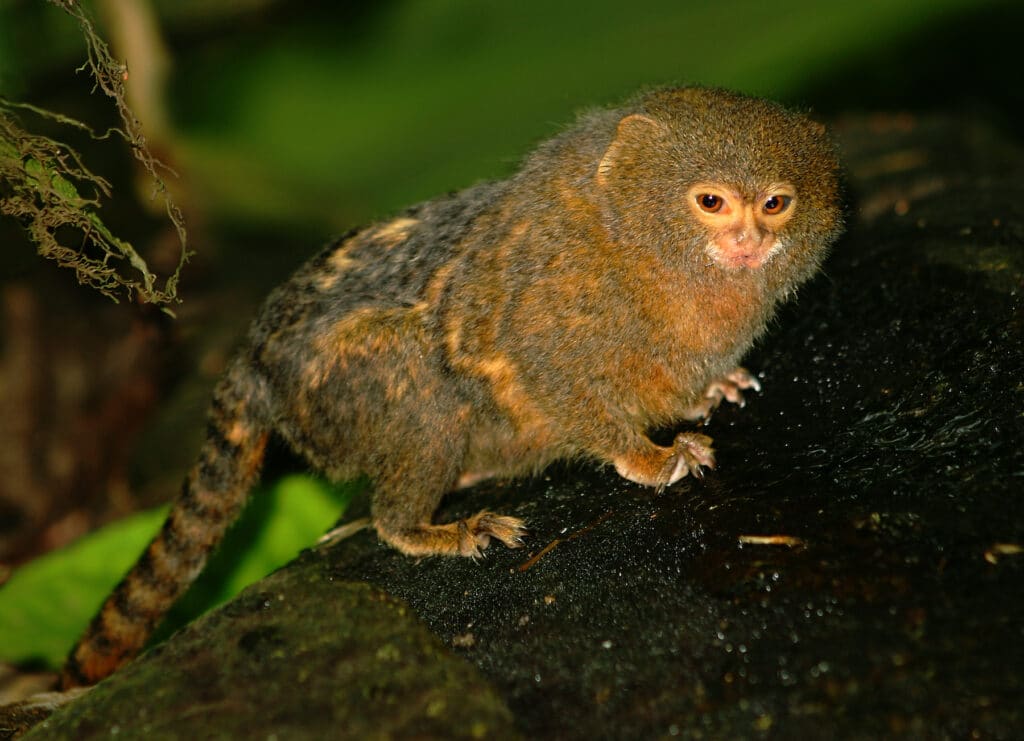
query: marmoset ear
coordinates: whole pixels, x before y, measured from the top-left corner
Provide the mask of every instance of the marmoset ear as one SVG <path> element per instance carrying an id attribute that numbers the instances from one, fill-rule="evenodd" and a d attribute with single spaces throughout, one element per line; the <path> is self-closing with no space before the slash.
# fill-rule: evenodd
<path id="1" fill-rule="evenodd" d="M 663 124 L 642 114 L 634 113 L 622 118 L 617 127 L 616 136 L 605 152 L 597 168 L 596 180 L 600 188 L 606 186 L 613 171 L 630 168 L 631 164 L 638 161 L 643 162 L 645 146 L 660 138 L 666 132 Z"/>

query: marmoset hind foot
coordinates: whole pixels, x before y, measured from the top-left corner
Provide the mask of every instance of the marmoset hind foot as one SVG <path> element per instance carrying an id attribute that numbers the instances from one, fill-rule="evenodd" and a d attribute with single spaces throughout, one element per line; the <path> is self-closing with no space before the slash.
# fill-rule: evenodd
<path id="1" fill-rule="evenodd" d="M 390 530 L 378 524 L 377 529 L 381 539 L 408 556 L 452 555 L 480 558 L 493 537 L 509 548 L 521 548 L 526 534 L 525 522 L 518 518 L 500 515 L 485 510 L 467 518 L 450 523 L 436 525 L 426 524 L 399 530 Z"/>
<path id="2" fill-rule="evenodd" d="M 354 230 L 327 247 L 271 293 L 214 394 L 206 443 L 161 532 L 106 601 L 64 666 L 64 687 L 95 683 L 139 652 L 163 616 L 198 574 L 255 486 L 268 440 L 275 437 L 333 480 L 366 476 L 372 483 L 371 519 L 381 539 L 406 554 L 478 557 L 493 539 L 518 548 L 525 533 L 522 520 L 485 511 L 455 523 L 430 524 L 444 496 L 483 478 L 531 476 L 557 460 L 577 458 L 612 465 L 625 478 L 659 489 L 716 465 L 710 437 L 693 432 L 680 433 L 669 447 L 656 445 L 647 433 L 690 419 L 706 419 L 723 400 L 741 404 L 744 390 L 760 388 L 756 379 L 737 365 L 785 299 L 814 274 L 842 229 L 837 156 L 823 126 L 778 104 L 724 91 L 692 87 L 650 90 L 615 108 L 592 111 L 535 150 L 513 176 L 419 204 L 385 222 Z M 711 369 L 736 369 L 717 379 Z"/>

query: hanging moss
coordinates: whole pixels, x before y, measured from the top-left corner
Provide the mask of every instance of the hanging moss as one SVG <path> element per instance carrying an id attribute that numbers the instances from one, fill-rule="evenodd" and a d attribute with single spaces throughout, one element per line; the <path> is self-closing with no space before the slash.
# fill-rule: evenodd
<path id="1" fill-rule="evenodd" d="M 121 296 L 164 306 L 178 302 L 176 290 L 181 270 L 189 255 L 183 216 L 171 197 L 159 172 L 165 167 L 150 153 L 138 121 L 125 101 L 126 66 L 116 61 L 81 7 L 71 0 L 49 0 L 76 19 L 85 38 L 89 57 L 83 67 L 91 72 L 98 89 L 114 100 L 123 125 L 98 136 L 85 124 L 63 115 L 0 98 L 0 214 L 18 219 L 41 255 L 75 271 L 80 283 L 93 287 L 116 301 Z M 80 155 L 70 146 L 24 129 L 17 111 L 26 111 L 83 130 L 99 140 L 117 134 L 130 146 L 132 153 L 153 180 L 155 191 L 165 202 L 167 215 L 177 231 L 181 248 L 178 265 L 172 274 L 163 279 L 163 285 L 132 246 L 109 231 L 99 214 L 102 199 L 111 196 L 110 183 L 86 169 Z"/>

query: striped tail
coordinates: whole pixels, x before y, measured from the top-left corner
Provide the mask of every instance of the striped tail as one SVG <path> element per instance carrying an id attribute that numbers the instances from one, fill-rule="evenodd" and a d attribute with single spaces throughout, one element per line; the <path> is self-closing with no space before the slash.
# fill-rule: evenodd
<path id="1" fill-rule="evenodd" d="M 259 474 L 268 436 L 265 426 L 257 422 L 253 399 L 259 396 L 259 385 L 240 363 L 235 363 L 219 384 L 209 413 L 207 440 L 162 528 L 137 562 L 109 596 L 71 652 L 62 671 L 61 684 L 64 689 L 96 683 L 138 654 L 170 608 L 190 586 L 248 499 L 248 495 Z"/>

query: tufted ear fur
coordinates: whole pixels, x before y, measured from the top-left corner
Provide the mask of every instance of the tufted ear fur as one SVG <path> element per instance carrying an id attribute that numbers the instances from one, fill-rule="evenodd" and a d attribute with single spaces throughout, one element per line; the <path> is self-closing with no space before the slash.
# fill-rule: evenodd
<path id="1" fill-rule="evenodd" d="M 596 180 L 599 187 L 603 188 L 607 186 L 611 174 L 617 169 L 625 167 L 637 159 L 644 145 L 660 137 L 665 131 L 663 124 L 642 114 L 634 113 L 625 117 L 618 123 L 616 136 L 605 152 L 597 168 Z"/>

